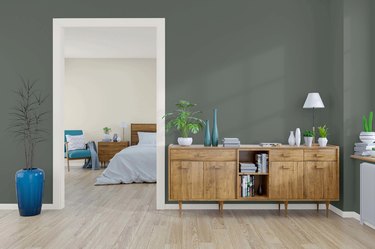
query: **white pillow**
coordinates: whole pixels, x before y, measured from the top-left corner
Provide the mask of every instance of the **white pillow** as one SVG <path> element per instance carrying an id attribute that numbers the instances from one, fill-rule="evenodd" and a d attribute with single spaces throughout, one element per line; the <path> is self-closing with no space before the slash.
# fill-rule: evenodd
<path id="1" fill-rule="evenodd" d="M 84 135 L 66 135 L 66 139 L 68 143 L 68 147 L 69 151 L 74 150 L 82 149 L 86 149 L 86 145 L 84 137 Z"/>
<path id="2" fill-rule="evenodd" d="M 138 145 L 156 145 L 156 133 L 154 132 L 138 132 L 138 136 L 139 140 Z"/>

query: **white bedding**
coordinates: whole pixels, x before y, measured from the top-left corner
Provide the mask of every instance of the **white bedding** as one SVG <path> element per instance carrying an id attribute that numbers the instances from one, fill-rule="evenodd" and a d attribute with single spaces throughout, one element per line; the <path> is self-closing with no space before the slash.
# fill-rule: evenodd
<path id="1" fill-rule="evenodd" d="M 97 178 L 95 185 L 116 184 L 124 183 L 143 182 L 156 182 L 156 145 L 136 145 L 124 149 L 113 157 L 108 166 L 102 174 L 102 175 Z"/>

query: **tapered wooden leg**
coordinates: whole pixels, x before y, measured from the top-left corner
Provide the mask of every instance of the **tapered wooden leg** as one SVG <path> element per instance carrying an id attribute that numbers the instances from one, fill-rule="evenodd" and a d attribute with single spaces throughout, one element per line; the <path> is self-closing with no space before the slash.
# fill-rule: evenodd
<path id="1" fill-rule="evenodd" d="M 182 214 L 182 201 L 178 201 L 179 209 L 179 215 L 181 218 Z"/>
<path id="2" fill-rule="evenodd" d="M 285 217 L 287 217 L 288 213 L 288 201 L 284 201 L 285 211 Z"/>
<path id="3" fill-rule="evenodd" d="M 70 172 L 70 166 L 69 159 L 67 159 L 68 172 Z"/>
<path id="4" fill-rule="evenodd" d="M 223 209 L 224 203 L 222 200 L 220 203 L 221 208 L 220 206 L 220 213 L 223 214 Z"/>
<path id="5" fill-rule="evenodd" d="M 317 204 L 317 212 L 319 212 L 319 201 Z"/>
<path id="6" fill-rule="evenodd" d="M 326 217 L 328 217 L 329 213 L 329 209 L 330 201 L 326 201 Z"/>
<path id="7" fill-rule="evenodd" d="M 279 201 L 278 206 L 278 211 L 280 215 L 281 206 L 281 203 Z"/>

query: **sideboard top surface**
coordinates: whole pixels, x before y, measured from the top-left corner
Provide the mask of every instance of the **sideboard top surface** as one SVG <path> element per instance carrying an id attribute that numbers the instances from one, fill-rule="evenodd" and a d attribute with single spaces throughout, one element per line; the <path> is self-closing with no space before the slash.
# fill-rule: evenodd
<path id="1" fill-rule="evenodd" d="M 332 145 L 328 145 L 325 147 L 321 147 L 318 145 L 313 145 L 312 147 L 304 146 L 306 145 L 296 146 L 284 145 L 267 147 L 253 144 L 255 145 L 248 144 L 240 145 L 240 147 L 223 147 L 222 143 L 219 146 L 215 147 L 207 147 L 203 145 L 179 146 L 181 145 L 170 144 L 169 147 L 171 149 L 202 149 L 215 150 L 219 149 L 238 150 L 236 149 L 243 150 L 262 150 L 267 151 L 265 150 L 286 149 L 306 149 L 304 150 L 313 149 L 311 150 L 317 149 L 321 150 L 328 149 L 338 149 L 339 147 L 340 146 Z"/>

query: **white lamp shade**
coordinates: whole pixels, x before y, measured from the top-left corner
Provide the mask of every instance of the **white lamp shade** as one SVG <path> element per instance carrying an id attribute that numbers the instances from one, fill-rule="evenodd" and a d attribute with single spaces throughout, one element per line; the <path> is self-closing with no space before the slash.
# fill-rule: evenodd
<path id="1" fill-rule="evenodd" d="M 305 101 L 303 108 L 323 108 L 325 107 L 319 93 L 308 93 L 308 95 Z"/>
<path id="2" fill-rule="evenodd" d="M 125 122 L 121 122 L 120 125 L 121 128 L 127 128 L 128 126 L 129 125 Z"/>

